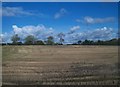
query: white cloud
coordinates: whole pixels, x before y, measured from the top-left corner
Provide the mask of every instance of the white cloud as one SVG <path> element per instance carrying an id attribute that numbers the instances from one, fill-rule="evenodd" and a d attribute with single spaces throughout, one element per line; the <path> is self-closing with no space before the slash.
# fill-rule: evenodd
<path id="1" fill-rule="evenodd" d="M 84 19 L 86 23 L 94 23 L 95 22 L 93 18 L 91 17 L 85 17 Z"/>
<path id="2" fill-rule="evenodd" d="M 42 25 L 39 25 L 35 26 L 31 25 L 20 27 L 16 25 L 13 25 L 12 27 L 13 29 L 14 30 L 9 33 L 6 33 L 0 34 L 0 42 L 11 42 L 11 38 L 14 34 L 18 34 L 18 35 L 21 39 L 22 42 L 26 36 L 27 38 L 28 35 L 32 35 L 36 37 L 38 39 L 42 40 L 46 40 L 48 36 L 54 36 L 55 32 L 54 34 L 54 29 L 51 27 L 47 27 L 41 24 Z"/>
<path id="3" fill-rule="evenodd" d="M 61 9 L 60 10 L 60 11 L 55 14 L 54 17 L 56 19 L 60 18 L 66 14 L 67 12 L 67 10 L 63 8 Z"/>
<path id="4" fill-rule="evenodd" d="M 7 42 L 11 42 L 11 38 L 12 34 L 4 33 L 2 34 L 0 34 L 0 43 L 2 43 L 3 41 L 3 43 Z"/>
<path id="5" fill-rule="evenodd" d="M 3 41 L 3 34 L 0 34 L 0 43 L 4 42 Z"/>
<path id="6" fill-rule="evenodd" d="M 80 26 L 74 26 L 69 30 L 73 31 L 77 31 L 76 30 L 80 29 Z"/>
<path id="7" fill-rule="evenodd" d="M 0 9 L 0 16 L 4 16 L 11 17 L 17 16 L 21 17 L 26 16 L 35 16 L 41 18 L 49 18 L 49 15 L 48 15 L 36 10 L 32 10 L 28 11 L 30 10 L 25 10 L 24 8 L 20 7 L 2 7 L 4 8 Z"/>
<path id="8" fill-rule="evenodd" d="M 93 41 L 98 40 L 108 40 L 113 38 L 117 38 L 116 37 L 117 32 L 116 34 L 112 28 L 102 27 L 104 28 L 94 29 L 90 31 L 83 32 L 79 32 L 70 34 L 66 34 L 65 39 L 65 43 L 75 43 L 79 40 L 84 40 L 86 39 L 91 40 L 95 40 Z"/>
<path id="9" fill-rule="evenodd" d="M 21 40 L 22 41 L 23 41 L 25 37 L 29 35 L 33 35 L 38 39 L 42 40 L 46 40 L 48 36 L 52 36 L 54 37 L 54 41 L 57 42 L 59 42 L 59 38 L 57 36 L 58 34 L 53 31 L 55 30 L 51 27 L 47 27 L 43 25 L 39 25 L 35 26 L 31 25 L 27 26 L 19 27 L 16 25 L 14 25 L 12 26 L 13 30 L 11 33 L 5 33 L 0 35 L 0 41 L 3 40 L 3 42 L 11 42 L 10 39 L 11 41 L 11 36 L 14 34 L 18 34 L 20 36 Z M 75 33 L 66 33 L 64 38 L 65 40 L 64 44 L 65 43 L 74 43 L 78 41 L 79 40 L 83 40 L 87 39 L 92 40 L 108 40 L 114 38 L 116 38 L 114 37 L 118 34 L 111 28 L 105 27 L 97 29 L 93 29 L 85 32 L 74 32 L 79 29 L 80 29 L 80 26 L 73 26 L 73 27 L 69 29 L 71 30 L 67 32 L 75 31 L 73 32 Z"/>
<path id="10" fill-rule="evenodd" d="M 68 33 L 68 34 L 72 34 L 76 32 L 75 31 L 80 29 L 80 26 L 76 25 L 78 26 L 73 26 Z"/>
<path id="11" fill-rule="evenodd" d="M 24 38 L 29 35 L 32 35 L 39 39 L 46 39 L 47 37 L 47 36 L 51 35 L 52 36 L 54 31 L 52 27 L 48 28 L 41 24 L 42 25 L 32 26 L 33 25 L 28 26 L 18 27 L 17 25 L 13 25 L 12 27 L 15 34 L 17 34 L 22 38 Z"/>
<path id="12" fill-rule="evenodd" d="M 101 23 L 112 22 L 116 19 L 114 17 L 110 17 L 102 18 L 95 18 L 88 16 L 86 16 L 86 18 L 85 16 L 83 20 L 77 19 L 75 20 L 78 22 L 80 22 L 90 24 Z"/>
<path id="13" fill-rule="evenodd" d="M 79 33 L 78 32 L 76 38 L 83 40 L 87 39 L 94 40 L 103 40 L 112 39 L 114 37 L 114 33 L 112 28 L 102 27 L 104 28 L 97 29 L 90 31 Z"/>
<path id="14" fill-rule="evenodd" d="M 3 7 L 2 10 L 2 15 L 5 16 L 13 16 L 26 15 L 35 15 L 33 13 L 25 10 L 21 7 Z"/>

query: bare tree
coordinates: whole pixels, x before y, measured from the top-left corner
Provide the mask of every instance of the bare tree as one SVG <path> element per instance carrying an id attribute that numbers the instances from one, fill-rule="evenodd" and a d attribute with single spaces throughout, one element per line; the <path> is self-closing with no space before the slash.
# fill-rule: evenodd
<path id="1" fill-rule="evenodd" d="M 13 35 L 11 39 L 13 43 L 14 44 L 18 44 L 19 39 L 20 41 L 20 36 L 19 38 L 18 34 L 14 34 L 16 35 Z"/>
<path id="2" fill-rule="evenodd" d="M 61 44 L 63 44 L 64 40 L 65 34 L 61 32 L 61 34 L 60 32 L 57 36 L 59 37 L 60 43 Z"/>

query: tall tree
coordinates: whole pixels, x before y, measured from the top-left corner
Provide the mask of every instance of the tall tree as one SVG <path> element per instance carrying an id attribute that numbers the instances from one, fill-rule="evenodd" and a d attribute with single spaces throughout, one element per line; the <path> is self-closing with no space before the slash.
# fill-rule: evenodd
<path id="1" fill-rule="evenodd" d="M 16 34 L 12 36 L 11 39 L 13 44 L 17 44 L 20 39 L 21 38 L 17 35 L 19 34 Z"/>
<path id="2" fill-rule="evenodd" d="M 30 35 L 26 37 L 25 40 L 25 44 L 29 45 L 34 44 L 34 43 L 36 39 L 33 35 Z"/>
<path id="3" fill-rule="evenodd" d="M 59 37 L 60 44 L 63 44 L 64 40 L 65 34 L 61 32 L 61 34 L 60 32 L 57 36 Z"/>

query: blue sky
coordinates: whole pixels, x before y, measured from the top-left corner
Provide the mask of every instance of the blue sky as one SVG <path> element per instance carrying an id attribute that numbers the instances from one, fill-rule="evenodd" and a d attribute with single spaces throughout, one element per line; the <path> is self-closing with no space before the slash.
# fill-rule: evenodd
<path id="1" fill-rule="evenodd" d="M 102 39 L 103 40 L 110 39 L 115 37 L 118 29 L 118 3 L 114 2 L 110 3 L 106 2 L 80 2 L 35 2 L 15 2 L 17 3 L 9 2 L 4 3 L 6 2 L 2 3 L 2 5 L 3 9 L 2 10 L 2 29 L 3 35 L 2 33 L 1 37 L 4 37 L 5 41 L 10 41 L 10 38 L 7 38 L 13 35 L 13 32 L 17 34 L 22 38 L 26 37 L 27 35 L 31 34 L 35 36 L 39 39 L 46 39 L 46 37 L 50 35 L 55 37 L 55 41 L 57 42 L 58 38 L 57 39 L 57 35 L 59 32 L 63 32 L 65 35 L 65 39 L 66 43 L 70 43 L 79 40 L 89 39 L 94 40 Z"/>

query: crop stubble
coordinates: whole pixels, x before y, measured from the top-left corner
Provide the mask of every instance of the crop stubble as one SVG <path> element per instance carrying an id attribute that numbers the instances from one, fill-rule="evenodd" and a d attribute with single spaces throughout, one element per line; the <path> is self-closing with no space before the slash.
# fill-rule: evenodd
<path id="1" fill-rule="evenodd" d="M 76 46 L 3 46 L 3 63 L 2 61 L 3 67 L 3 85 L 67 85 L 114 85 L 118 84 L 119 79 L 118 72 L 118 47 L 116 46 L 80 46 L 74 45 Z"/>

